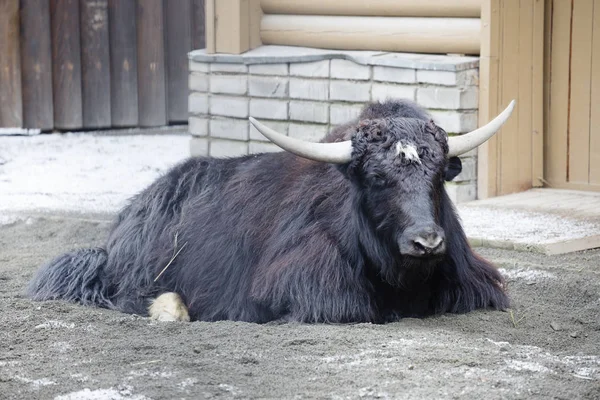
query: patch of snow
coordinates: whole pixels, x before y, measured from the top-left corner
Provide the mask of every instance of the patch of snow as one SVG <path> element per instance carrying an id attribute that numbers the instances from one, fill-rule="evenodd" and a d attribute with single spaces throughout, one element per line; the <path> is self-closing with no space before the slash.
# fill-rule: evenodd
<path id="1" fill-rule="evenodd" d="M 549 272 L 539 270 L 517 269 L 510 269 L 500 268 L 499 272 L 507 278 L 512 279 L 520 279 L 529 282 L 546 279 L 556 279 L 556 275 Z"/>
<path id="2" fill-rule="evenodd" d="M 595 368 L 584 367 L 586 368 L 580 368 L 574 371 L 574 374 L 579 376 L 581 377 L 592 378 L 592 380 L 597 373 L 599 371 Z"/>
<path id="3" fill-rule="evenodd" d="M 70 377 L 78 382 L 83 383 L 89 381 L 90 379 L 89 377 L 84 375 L 81 373 L 77 373 L 75 374 L 71 374 Z"/>
<path id="4" fill-rule="evenodd" d="M 123 207 L 129 198 L 143 189 L 171 167 L 189 156 L 189 137 L 184 135 L 171 135 L 98 136 L 82 133 L 68 133 L 21 137 L 0 137 L 0 159 L 5 160 L 0 165 L 0 215 L 10 211 L 57 211 L 92 212 L 114 212 Z"/>
<path id="5" fill-rule="evenodd" d="M 232 385 L 226 384 L 219 384 L 218 386 L 222 391 L 230 393 L 235 396 L 236 396 L 242 393 L 238 388 Z"/>
<path id="6" fill-rule="evenodd" d="M 198 379 L 194 378 L 187 378 L 179 383 L 177 386 L 181 389 L 183 390 L 189 387 L 191 387 L 198 383 Z"/>
<path id="7" fill-rule="evenodd" d="M 547 373 L 552 372 L 550 369 L 538 363 L 525 361 L 504 359 L 504 361 L 509 368 L 518 371 L 527 371 L 541 373 Z"/>
<path id="8" fill-rule="evenodd" d="M 26 220 L 26 218 L 22 216 L 14 215 L 8 215 L 4 214 L 6 215 L 0 215 L 0 226 L 5 225 L 10 225 L 14 223 Z"/>
<path id="9" fill-rule="evenodd" d="M 569 240 L 600 234 L 600 224 L 544 213 L 493 208 L 480 206 L 476 207 L 465 205 L 458 205 L 457 209 L 462 221 L 467 236 L 477 238 L 483 238 L 487 240 L 508 241 L 515 243 L 547 244 L 559 241 Z"/>
<path id="10" fill-rule="evenodd" d="M 67 323 L 60 321 L 56 321 L 52 320 L 38 325 L 33 328 L 36 329 L 58 329 L 63 328 L 68 329 L 72 329 L 75 327 L 75 323 Z"/>
<path id="11" fill-rule="evenodd" d="M 57 385 L 55 384 L 57 383 L 46 378 L 36 379 L 31 379 L 19 376 L 14 376 L 13 378 L 22 382 L 30 384 L 36 388 L 43 386 Z"/>
<path id="12" fill-rule="evenodd" d="M 509 342 L 501 341 L 495 341 L 491 339 L 487 338 L 485 338 L 486 341 L 495 345 L 498 347 L 502 347 L 507 348 L 511 346 Z"/>
<path id="13" fill-rule="evenodd" d="M 41 133 L 41 129 L 26 129 L 14 127 L 9 127 L 7 128 L 0 128 L 0 135 L 5 135 L 9 136 L 16 135 L 36 135 Z"/>
<path id="14" fill-rule="evenodd" d="M 71 349 L 72 347 L 69 343 L 65 342 L 56 342 L 51 345 L 51 347 L 58 351 L 60 353 L 65 353 Z"/>
<path id="15" fill-rule="evenodd" d="M 88 388 L 63 395 L 56 396 L 53 400 L 119 400 L 123 399 L 134 400 L 149 400 L 148 397 L 141 395 L 133 395 L 129 389 L 119 390 L 111 388 L 107 389 L 101 389 L 91 390 Z"/>
<path id="16" fill-rule="evenodd" d="M 141 376 L 156 377 L 165 378 L 169 378 L 173 376 L 173 372 L 167 371 L 150 371 L 146 369 L 141 369 L 143 370 L 135 371 L 130 371 L 129 375 L 137 377 Z"/>

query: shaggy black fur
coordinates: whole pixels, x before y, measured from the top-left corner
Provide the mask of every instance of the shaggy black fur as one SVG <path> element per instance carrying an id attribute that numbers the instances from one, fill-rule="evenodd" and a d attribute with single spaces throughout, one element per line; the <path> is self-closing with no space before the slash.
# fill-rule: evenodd
<path id="1" fill-rule="evenodd" d="M 484 307 L 508 308 L 503 279 L 493 266 L 473 253 L 442 183 L 456 175 L 456 159 L 449 169 L 447 135 L 419 106 L 405 100 L 368 104 L 358 119 L 335 129 L 323 141 L 353 140 L 353 160 L 345 166 L 314 162 L 284 152 L 253 155 L 230 159 L 192 158 L 175 167 L 134 198 L 118 216 L 104 249 L 80 250 L 60 256 L 43 267 L 30 284 L 29 295 L 35 300 L 62 299 L 146 315 L 149 300 L 166 291 L 181 294 L 192 320 L 213 321 L 227 319 L 262 323 L 277 319 L 310 322 L 384 322 L 407 316 L 425 316 L 444 312 L 461 313 Z M 404 231 L 427 223 L 436 224 L 446 233 L 446 255 L 422 259 L 404 255 L 398 249 Z M 421 163 L 396 154 L 396 142 L 415 144 Z M 155 278 L 179 250 L 177 257 L 155 283 Z"/>

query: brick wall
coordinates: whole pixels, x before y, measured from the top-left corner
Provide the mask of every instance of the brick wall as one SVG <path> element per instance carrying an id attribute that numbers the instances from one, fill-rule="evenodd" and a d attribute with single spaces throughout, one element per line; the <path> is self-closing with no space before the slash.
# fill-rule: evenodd
<path id="1" fill-rule="evenodd" d="M 319 141 L 332 126 L 345 122 L 357 116 L 365 102 L 393 97 L 414 100 L 429 110 L 436 122 L 450 134 L 461 134 L 477 128 L 478 90 L 478 75 L 477 64 L 471 63 L 464 67 L 458 62 L 449 66 L 447 61 L 461 58 L 439 58 L 437 65 L 430 57 L 427 63 L 411 63 L 412 67 L 362 64 L 346 59 L 324 59 L 316 61 L 273 62 L 252 64 L 212 61 L 198 61 L 191 57 L 190 66 L 189 128 L 192 135 L 191 146 L 192 155 L 230 156 L 271 151 L 282 151 L 249 125 L 248 117 L 253 116 L 279 132 L 301 139 L 312 141 Z M 461 202 L 476 199 L 476 150 L 462 156 L 463 172 L 447 188 L 454 201 Z"/>

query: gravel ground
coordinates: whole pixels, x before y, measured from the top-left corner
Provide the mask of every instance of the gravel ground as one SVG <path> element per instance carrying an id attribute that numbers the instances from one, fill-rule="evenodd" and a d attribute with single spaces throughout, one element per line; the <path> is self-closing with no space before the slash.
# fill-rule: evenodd
<path id="1" fill-rule="evenodd" d="M 352 325 L 253 324 L 230 322 L 157 323 L 146 318 L 59 302 L 32 302 L 22 296 L 25 285 L 42 262 L 68 249 L 102 244 L 108 228 L 107 215 L 40 215 L 0 226 L 0 399 L 107 399 L 288 398 L 372 398 L 573 399 L 600 399 L 600 251 L 590 251 L 555 257 L 482 248 L 479 252 L 495 261 L 509 279 L 509 290 L 514 304 L 511 312 L 480 311 L 464 315 L 448 315 L 420 320 L 412 319 L 385 325 L 358 324 Z"/>

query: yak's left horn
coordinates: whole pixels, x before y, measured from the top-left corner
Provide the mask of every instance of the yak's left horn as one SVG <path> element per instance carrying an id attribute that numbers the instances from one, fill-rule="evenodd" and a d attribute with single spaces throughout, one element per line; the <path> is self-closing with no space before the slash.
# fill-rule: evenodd
<path id="1" fill-rule="evenodd" d="M 449 148 L 449 152 L 448 157 L 458 156 L 467 152 L 479 146 L 491 138 L 502 126 L 509 118 L 515 106 L 515 100 L 512 100 L 505 110 L 495 118 L 484 126 L 466 134 L 460 136 L 450 137 L 448 142 Z"/>
<path id="2" fill-rule="evenodd" d="M 352 145 L 351 141 L 338 142 L 334 143 L 323 143 L 309 142 L 289 137 L 275 131 L 259 122 L 250 116 L 249 120 L 258 131 L 275 144 L 285 150 L 304 158 L 310 159 L 316 161 L 326 162 L 340 164 L 348 163 L 351 159 L 352 149 Z"/>

